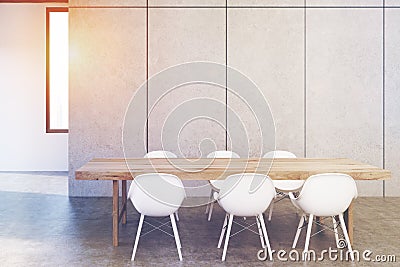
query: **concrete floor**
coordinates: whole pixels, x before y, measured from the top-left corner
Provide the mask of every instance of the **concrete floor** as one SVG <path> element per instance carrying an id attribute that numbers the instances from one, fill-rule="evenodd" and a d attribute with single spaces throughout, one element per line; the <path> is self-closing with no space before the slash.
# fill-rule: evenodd
<path id="1" fill-rule="evenodd" d="M 36 193 L 40 194 L 61 195 L 68 196 L 68 172 L 6 172 L 2 171 L 0 174 L 0 191 L 13 192 Z M 44 188 L 43 184 L 47 185 Z"/>
<path id="2" fill-rule="evenodd" d="M 156 231 L 141 238 L 134 263 L 129 262 L 139 217 L 130 204 L 128 210 L 128 224 L 120 227 L 120 246 L 115 248 L 111 244 L 112 227 L 111 222 L 111 198 L 69 198 L 63 195 L 4 191 L 0 188 L 0 266 L 178 266 L 296 266 L 301 265 L 312 266 L 327 265 L 352 266 L 352 263 L 326 261 L 315 263 L 282 262 L 277 259 L 273 262 L 257 260 L 257 253 L 260 248 L 260 240 L 255 234 L 245 231 L 231 238 L 225 264 L 220 261 L 222 250 L 216 248 L 224 213 L 217 205 L 211 222 L 207 222 L 203 207 L 181 209 L 179 227 L 182 244 L 183 262 L 179 262 L 173 238 Z M 373 251 L 372 257 L 378 254 L 400 256 L 400 198 L 358 198 L 355 203 L 355 237 L 353 248 L 362 251 L 368 249 Z M 267 223 L 267 227 L 272 247 L 274 250 L 285 249 L 289 252 L 298 221 L 298 217 L 289 201 L 285 200 L 275 206 L 272 222 Z M 330 247 L 335 248 L 333 233 L 325 231 L 321 234 L 314 236 L 311 241 L 311 248 L 319 252 Z M 304 245 L 305 232 L 300 237 L 299 252 Z M 371 262 L 360 261 L 356 266 L 372 266 Z M 396 263 L 379 264 L 389 266 L 396 266 Z M 248 218 L 249 223 L 254 219 Z M 244 221 L 240 217 L 237 221 Z"/>

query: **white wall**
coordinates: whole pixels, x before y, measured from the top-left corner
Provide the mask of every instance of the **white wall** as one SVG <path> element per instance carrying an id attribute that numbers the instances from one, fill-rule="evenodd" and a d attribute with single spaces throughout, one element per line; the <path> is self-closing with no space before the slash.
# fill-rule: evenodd
<path id="1" fill-rule="evenodd" d="M 64 171 L 68 169 L 68 134 L 45 134 L 45 128 L 45 28 L 45 22 L 46 6 L 42 4 L 0 4 L 0 126 L 0 171 Z"/>

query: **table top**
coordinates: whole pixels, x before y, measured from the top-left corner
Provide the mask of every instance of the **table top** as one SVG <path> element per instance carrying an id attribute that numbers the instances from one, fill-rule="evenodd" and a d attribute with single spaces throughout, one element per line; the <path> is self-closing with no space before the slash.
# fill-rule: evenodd
<path id="1" fill-rule="evenodd" d="M 282 180 L 288 179 L 295 180 L 304 180 L 314 174 L 331 172 L 348 174 L 356 180 L 382 180 L 391 178 L 391 172 L 384 169 L 350 159 L 342 158 L 278 158 L 274 159 L 256 158 L 222 159 L 221 158 L 211 159 L 204 158 L 196 159 L 171 158 L 167 159 L 132 158 L 130 159 L 116 158 L 94 158 L 75 172 L 75 179 L 80 180 L 131 180 L 136 176 L 141 174 L 158 172 L 177 175 L 181 180 L 204 180 L 223 179 L 230 175 L 245 172 L 267 174 L 271 179 Z"/>

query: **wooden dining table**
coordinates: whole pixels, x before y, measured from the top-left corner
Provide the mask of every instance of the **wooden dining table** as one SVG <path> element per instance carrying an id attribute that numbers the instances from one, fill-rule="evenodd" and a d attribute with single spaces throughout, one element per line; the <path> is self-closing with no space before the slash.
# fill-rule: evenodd
<path id="1" fill-rule="evenodd" d="M 113 245 L 118 247 L 119 237 L 119 223 L 126 224 L 127 218 L 127 180 L 133 180 L 137 175 L 149 173 L 166 173 L 173 174 L 184 180 L 205 180 L 224 179 L 231 174 L 244 173 L 244 172 L 266 174 L 272 179 L 281 180 L 305 180 L 311 175 L 323 173 L 344 173 L 350 175 L 356 180 L 383 180 L 391 178 L 391 172 L 387 170 L 371 165 L 345 158 L 285 158 L 273 159 L 259 158 L 211 159 L 203 158 L 197 159 L 171 158 L 167 159 L 133 158 L 128 159 L 118 158 L 94 158 L 75 171 L 75 180 L 108 180 L 112 181 L 113 187 L 112 199 L 113 203 L 112 213 L 113 233 Z M 353 239 L 353 205 L 351 204 L 345 214 L 345 219 L 351 243 Z M 120 180 L 122 185 L 121 210 L 119 203 L 119 188 Z"/>

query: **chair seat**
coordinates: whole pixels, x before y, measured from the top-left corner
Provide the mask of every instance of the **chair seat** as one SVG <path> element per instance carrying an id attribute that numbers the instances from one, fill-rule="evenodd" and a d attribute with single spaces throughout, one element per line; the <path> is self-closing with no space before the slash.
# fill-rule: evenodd
<path id="1" fill-rule="evenodd" d="M 273 180 L 273 183 L 276 189 L 283 192 L 290 192 L 299 191 L 303 185 L 304 184 L 304 180 Z"/>

